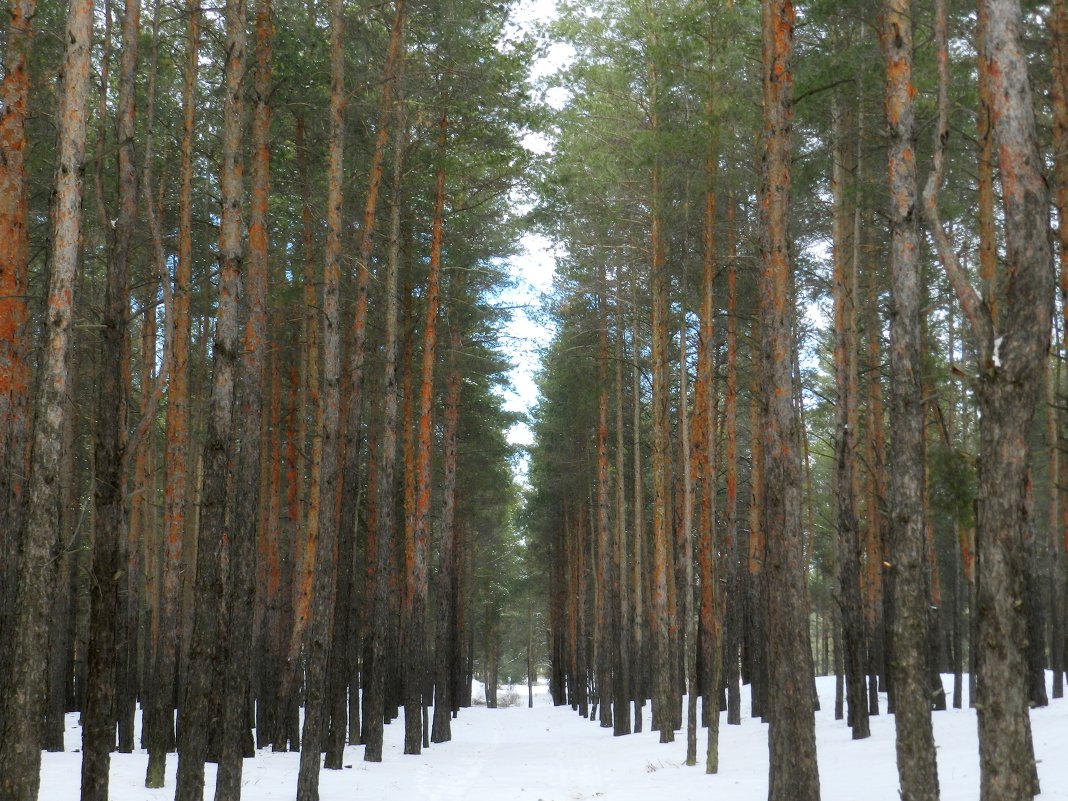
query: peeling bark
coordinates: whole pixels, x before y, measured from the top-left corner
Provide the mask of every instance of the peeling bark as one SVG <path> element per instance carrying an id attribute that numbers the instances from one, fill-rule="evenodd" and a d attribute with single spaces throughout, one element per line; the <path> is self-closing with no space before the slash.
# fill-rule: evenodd
<path id="1" fill-rule="evenodd" d="M 902 798 L 906 801 L 935 801 L 939 795 L 931 717 L 927 659 L 928 625 L 925 567 L 923 404 L 921 391 L 920 280 L 917 194 L 914 137 L 914 88 L 912 82 L 912 24 L 910 0 L 887 0 L 882 37 L 886 61 L 886 113 L 890 131 L 888 165 L 891 200 L 891 380 L 890 519 L 890 581 L 893 593 L 890 677 L 897 736 L 897 762 Z"/>
<path id="2" fill-rule="evenodd" d="M 768 681 L 773 690 L 768 693 L 770 769 L 769 792 L 770 801 L 815 801 L 820 797 L 810 673 L 811 660 L 807 616 L 808 604 L 802 546 L 802 440 L 793 399 L 793 278 L 787 234 L 789 207 L 793 81 L 791 69 L 794 11 L 791 0 L 762 0 L 764 125 L 762 146 L 761 229 L 761 265 L 759 285 L 761 368 L 764 390 L 761 396 L 764 498 L 761 512 L 766 548 Z"/>

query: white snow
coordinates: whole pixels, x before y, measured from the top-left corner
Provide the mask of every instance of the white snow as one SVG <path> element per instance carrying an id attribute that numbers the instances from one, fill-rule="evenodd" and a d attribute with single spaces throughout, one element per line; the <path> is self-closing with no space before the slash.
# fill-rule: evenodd
<path id="1" fill-rule="evenodd" d="M 995 339 L 992 358 L 994 366 L 998 368 L 1002 367 L 1000 356 L 1000 349 L 1004 340 L 1004 336 L 1000 336 Z"/>
<path id="2" fill-rule="evenodd" d="M 402 755 L 403 722 L 387 725 L 383 763 L 363 763 L 361 746 L 347 748 L 344 771 L 321 771 L 321 801 L 368 799 L 379 801 L 526 801 L 645 801 L 649 799 L 743 801 L 766 799 L 768 762 L 766 726 L 743 715 L 742 726 L 721 726 L 719 775 L 706 775 L 703 768 L 704 730 L 698 735 L 699 766 L 685 767 L 685 730 L 676 734 L 676 743 L 660 746 L 657 733 L 649 732 L 649 706 L 645 706 L 645 733 L 617 738 L 597 723 L 582 719 L 568 707 L 553 707 L 544 686 L 536 687 L 535 708 L 526 709 L 526 685 L 514 686 L 521 706 L 491 710 L 481 706 L 463 710 L 453 722 L 453 742 L 433 746 L 420 756 Z M 816 716 L 822 798 L 827 801 L 897 801 L 898 787 L 894 756 L 893 718 L 884 714 L 871 719 L 872 738 L 853 742 L 846 724 L 833 718 L 834 679 L 818 678 L 822 709 Z M 980 796 L 975 711 L 965 709 L 933 713 L 942 801 L 973 801 Z M 1060 699 L 1032 713 L 1033 734 L 1044 801 L 1068 801 L 1068 701 Z M 248 801 L 289 801 L 295 797 L 298 755 L 263 752 L 245 762 L 243 800 Z M 68 753 L 43 755 L 41 801 L 74 801 L 78 798 L 80 733 L 75 715 L 68 716 Z M 143 751 L 112 757 L 111 790 L 112 801 L 141 801 L 173 799 L 175 757 L 168 758 L 167 787 L 148 791 L 143 786 L 147 755 Z M 213 798 L 215 767 L 208 764 L 205 799 Z M 748 712 L 748 691 L 743 687 L 743 711 Z M 943 680 L 951 690 L 952 677 Z"/>

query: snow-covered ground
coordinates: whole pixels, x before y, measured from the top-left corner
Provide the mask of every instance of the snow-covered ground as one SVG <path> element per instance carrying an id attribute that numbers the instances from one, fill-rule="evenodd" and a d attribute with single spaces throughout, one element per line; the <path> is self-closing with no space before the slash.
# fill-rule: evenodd
<path id="1" fill-rule="evenodd" d="M 418 757 L 402 755 L 402 722 L 387 726 L 383 763 L 365 764 L 360 746 L 347 749 L 344 771 L 321 771 L 321 800 L 486 801 L 646 801 L 650 799 L 740 801 L 758 801 L 767 795 L 768 762 L 765 726 L 743 715 L 742 726 L 722 726 L 719 775 L 705 775 L 703 767 L 704 732 L 699 737 L 699 767 L 685 767 L 685 731 L 671 744 L 659 745 L 657 734 L 648 731 L 648 706 L 643 734 L 614 738 L 611 732 L 565 708 L 553 708 L 543 686 L 536 689 L 534 709 L 526 709 L 526 686 L 516 686 L 521 706 L 491 710 L 478 706 L 464 710 L 453 723 L 453 742 L 433 746 Z M 882 715 L 871 720 L 872 738 L 854 742 L 845 723 L 833 720 L 833 678 L 820 678 L 818 684 L 823 710 L 816 715 L 822 798 L 826 801 L 894 801 L 898 798 L 892 717 Z M 934 713 L 942 801 L 973 801 L 980 796 L 975 713 L 966 709 Z M 1068 700 L 1060 699 L 1031 714 L 1043 801 L 1068 801 Z M 245 801 L 288 801 L 295 797 L 298 755 L 261 752 L 244 764 Z M 41 801 L 75 801 L 78 797 L 80 730 L 74 715 L 68 717 L 68 753 L 43 755 Z M 139 752 L 112 757 L 111 797 L 114 801 L 171 800 L 174 790 L 174 756 L 168 760 L 167 787 L 148 791 L 143 786 L 147 755 Z M 206 799 L 213 798 L 214 766 L 208 765 Z M 743 687 L 743 709 L 748 709 L 747 692 Z"/>

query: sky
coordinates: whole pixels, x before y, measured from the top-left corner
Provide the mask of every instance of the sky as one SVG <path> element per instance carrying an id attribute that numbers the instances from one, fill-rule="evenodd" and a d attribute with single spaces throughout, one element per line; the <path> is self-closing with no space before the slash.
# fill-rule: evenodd
<path id="1" fill-rule="evenodd" d="M 513 389 L 505 394 L 505 407 L 510 410 L 528 414 L 537 402 L 536 375 L 540 365 L 540 351 L 550 343 L 553 333 L 546 323 L 538 319 L 538 310 L 545 295 L 551 291 L 555 272 L 555 262 L 552 242 L 540 234 L 528 233 L 522 237 L 519 250 L 508 262 L 509 270 L 517 283 L 515 288 L 502 294 L 499 302 L 513 309 L 512 319 L 505 331 L 507 349 L 514 363 L 510 376 Z M 521 0 L 516 7 L 513 19 L 520 28 L 530 30 L 538 24 L 551 20 L 555 14 L 555 0 Z M 568 60 L 567 46 L 553 46 L 533 67 L 531 78 L 536 80 L 552 72 Z M 514 425 L 508 435 L 509 442 L 518 445 L 531 445 L 534 439 L 526 422 Z M 524 142 L 528 149 L 541 154 L 548 152 L 549 144 L 542 136 L 531 134 Z M 525 460 L 520 466 L 521 478 L 525 478 Z"/>

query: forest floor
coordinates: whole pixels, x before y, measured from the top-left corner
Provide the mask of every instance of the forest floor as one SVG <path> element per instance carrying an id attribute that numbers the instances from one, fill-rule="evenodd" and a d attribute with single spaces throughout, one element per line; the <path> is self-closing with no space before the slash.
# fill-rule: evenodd
<path id="1" fill-rule="evenodd" d="M 453 721 L 453 742 L 433 746 L 418 757 L 402 755 L 403 721 L 387 726 L 383 763 L 364 763 L 361 746 L 347 749 L 344 771 L 321 771 L 321 801 L 372 799 L 379 801 L 645 801 L 649 799 L 751 801 L 766 798 L 768 765 L 766 726 L 744 714 L 741 726 L 721 726 L 719 775 L 704 773 L 705 733 L 698 734 L 699 766 L 685 767 L 685 730 L 678 733 L 674 744 L 659 745 L 657 733 L 648 731 L 648 705 L 645 709 L 645 733 L 620 738 L 564 707 L 553 707 L 544 686 L 535 687 L 534 708 L 528 710 L 526 686 L 515 686 L 520 705 L 492 710 L 476 704 Z M 871 719 L 872 738 L 853 742 L 846 724 L 833 718 L 834 678 L 817 679 L 822 709 L 817 714 L 817 738 L 823 801 L 897 801 L 893 718 L 884 714 Z M 934 713 L 942 801 L 974 801 L 979 795 L 976 720 L 974 710 L 951 710 Z M 1068 698 L 1032 712 L 1033 735 L 1044 801 L 1068 801 Z M 248 801 L 291 801 L 295 796 L 298 755 L 263 752 L 245 762 L 243 800 Z M 75 714 L 68 716 L 67 753 L 45 753 L 40 798 L 44 801 L 76 801 L 79 795 L 80 733 Z M 168 759 L 167 787 L 148 791 L 143 786 L 147 755 L 140 751 L 112 757 L 111 798 L 115 801 L 165 801 L 173 798 L 175 757 Z M 214 797 L 214 765 L 208 765 L 205 799 Z M 748 688 L 743 688 L 743 709 L 748 710 Z M 953 678 L 944 677 L 948 692 Z"/>

